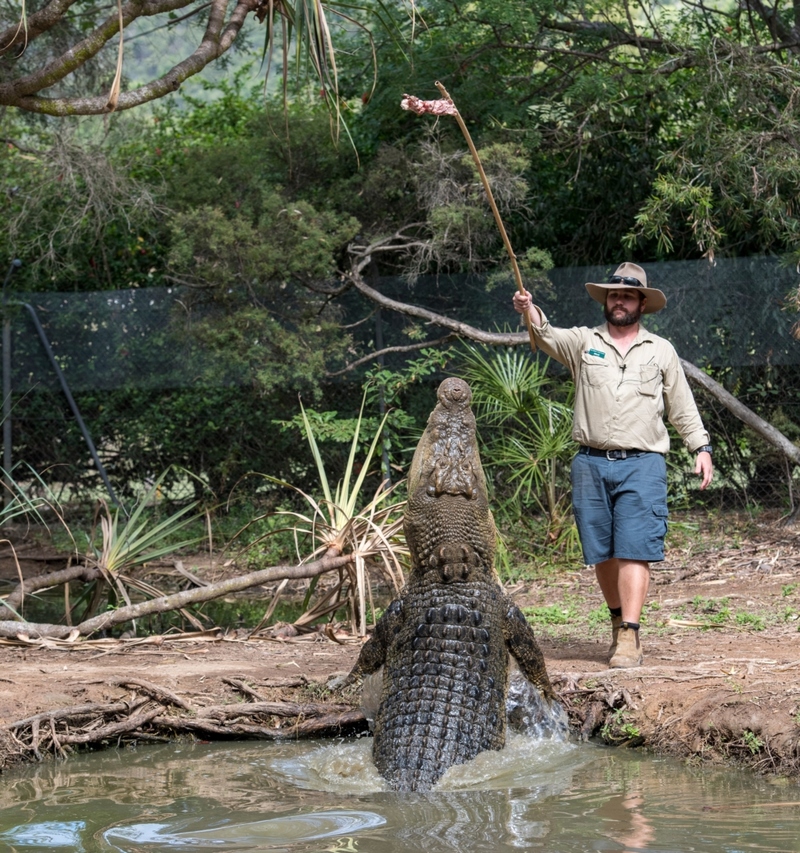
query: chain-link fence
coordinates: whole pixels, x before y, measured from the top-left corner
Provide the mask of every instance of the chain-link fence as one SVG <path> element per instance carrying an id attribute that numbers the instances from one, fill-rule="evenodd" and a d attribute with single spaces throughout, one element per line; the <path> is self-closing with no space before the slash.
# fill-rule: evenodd
<path id="1" fill-rule="evenodd" d="M 184 466 L 218 494 L 224 494 L 249 470 L 287 477 L 300 449 L 296 435 L 275 429 L 273 419 L 298 408 L 294 393 L 259 395 L 245 369 L 223 375 L 208 368 L 211 357 L 186 331 L 180 289 L 153 288 L 110 292 L 18 294 L 6 293 L 4 365 L 4 467 L 25 466 L 37 472 L 62 498 L 97 496 L 107 492 L 123 494 L 156 477 L 170 465 Z M 650 285 L 662 289 L 669 299 L 665 311 L 645 318 L 647 327 L 671 340 L 682 357 L 707 370 L 733 394 L 793 440 L 800 440 L 800 344 L 791 336 L 795 316 L 789 302 L 800 276 L 774 259 L 746 259 L 645 264 Z M 703 499 L 726 505 L 758 504 L 791 508 L 793 474 L 782 455 L 751 432 L 715 400 L 697 390 L 698 403 L 716 444 L 716 485 Z M 370 282 L 382 293 L 487 330 L 520 329 L 511 305 L 513 281 L 497 286 L 478 276 L 441 276 L 421 279 L 412 285 L 396 277 Z M 551 271 L 552 287 L 536 287 L 535 297 L 555 325 L 594 325 L 602 321 L 601 308 L 585 293 L 584 281 L 606 281 L 614 268 L 586 267 Z M 345 301 L 348 323 L 356 324 L 364 346 L 382 340 L 385 346 L 408 343 L 407 328 L 413 320 L 384 310 L 374 316 L 374 306 L 353 291 Z M 361 400 L 360 376 L 352 374 L 327 386 L 325 407 L 355 413 Z M 682 480 L 687 499 L 699 499 L 691 477 Z M 678 481 L 688 465 L 676 466 Z"/>

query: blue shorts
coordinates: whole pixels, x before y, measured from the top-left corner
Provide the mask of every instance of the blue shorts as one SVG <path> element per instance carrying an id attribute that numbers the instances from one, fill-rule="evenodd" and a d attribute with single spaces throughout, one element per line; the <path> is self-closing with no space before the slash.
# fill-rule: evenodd
<path id="1" fill-rule="evenodd" d="M 667 485 L 665 457 L 660 453 L 643 452 L 621 459 L 609 460 L 604 456 L 593 456 L 580 451 L 573 461 L 571 471 L 573 508 L 586 564 L 594 564 L 613 558 L 651 562 L 664 561 L 664 541 L 667 530 Z"/>

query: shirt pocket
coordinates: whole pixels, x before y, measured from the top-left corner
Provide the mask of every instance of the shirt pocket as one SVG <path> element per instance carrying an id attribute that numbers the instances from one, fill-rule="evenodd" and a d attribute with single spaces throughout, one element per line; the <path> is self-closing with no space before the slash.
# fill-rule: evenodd
<path id="1" fill-rule="evenodd" d="M 662 385 L 661 378 L 661 372 L 658 366 L 653 364 L 647 364 L 640 367 L 638 373 L 637 389 L 638 393 L 644 396 L 653 397 L 660 393 Z"/>
<path id="2" fill-rule="evenodd" d="M 581 380 L 587 384 L 593 386 L 601 386 L 607 384 L 610 380 L 609 378 L 611 374 L 610 365 L 597 356 L 584 352 L 581 358 Z"/>

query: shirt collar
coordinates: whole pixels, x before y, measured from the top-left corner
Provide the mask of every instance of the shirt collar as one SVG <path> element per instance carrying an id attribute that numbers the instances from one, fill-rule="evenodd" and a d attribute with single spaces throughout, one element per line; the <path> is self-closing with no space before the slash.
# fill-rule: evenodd
<path id="1" fill-rule="evenodd" d="M 608 322 L 603 323 L 593 329 L 594 333 L 598 335 L 608 344 L 616 349 L 613 339 L 608 330 Z M 631 345 L 631 347 L 643 342 L 653 342 L 653 336 L 640 322 L 638 331 L 636 337 Z"/>

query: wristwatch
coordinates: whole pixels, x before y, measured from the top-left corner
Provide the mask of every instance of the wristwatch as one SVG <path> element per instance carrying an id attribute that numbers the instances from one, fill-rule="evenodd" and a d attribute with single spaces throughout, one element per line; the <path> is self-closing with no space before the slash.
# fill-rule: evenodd
<path id="1" fill-rule="evenodd" d="M 706 452 L 712 455 L 713 449 L 711 445 L 703 445 L 698 448 L 694 451 L 695 455 L 702 452 Z"/>

